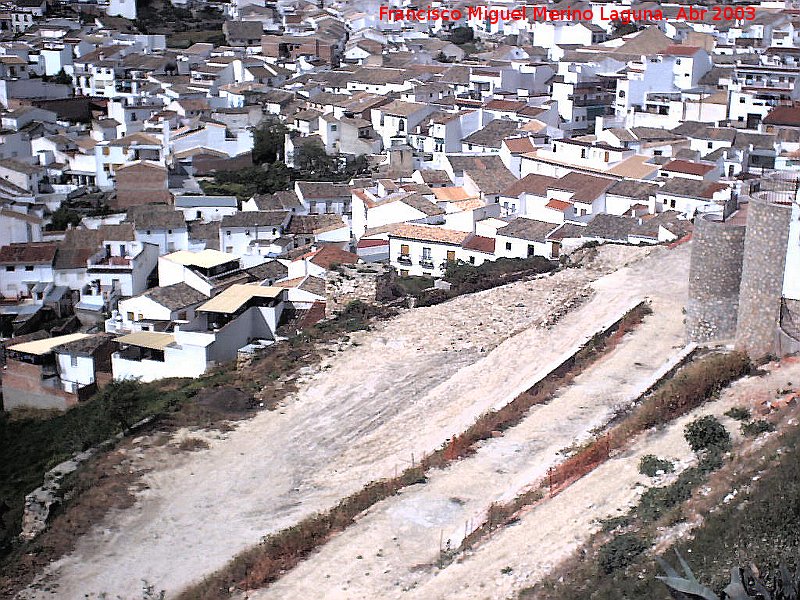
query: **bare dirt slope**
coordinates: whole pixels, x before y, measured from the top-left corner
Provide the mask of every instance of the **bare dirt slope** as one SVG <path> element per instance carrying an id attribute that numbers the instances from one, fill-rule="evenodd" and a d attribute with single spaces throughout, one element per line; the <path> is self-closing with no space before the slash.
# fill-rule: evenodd
<path id="1" fill-rule="evenodd" d="M 612 301 L 619 292 L 648 295 L 654 312 L 637 328 L 625 336 L 613 350 L 583 372 L 550 403 L 533 408 L 521 423 L 505 432 L 503 436 L 486 441 L 476 454 L 458 462 L 444 470 L 431 472 L 427 484 L 415 486 L 374 506 L 362 519 L 269 588 L 249 597 L 264 600 L 313 597 L 363 599 L 406 597 L 416 586 L 422 589 L 438 570 L 434 566 L 440 558 L 440 548 L 457 547 L 472 522 L 478 523 L 492 502 L 510 500 L 528 485 L 542 480 L 549 468 L 565 458 L 560 451 L 589 439 L 594 428 L 602 428 L 619 408 L 636 400 L 661 373 L 660 368 L 684 348 L 683 306 L 687 290 L 687 279 L 680 276 L 680 254 L 673 254 L 664 267 L 675 270 L 644 278 L 641 269 L 651 267 L 650 260 L 606 277 L 593 285 L 599 290 L 592 301 L 566 318 L 588 322 L 597 302 Z M 552 544 L 573 539 L 555 532 Z M 577 530 L 573 536 L 580 538 L 584 530 Z M 552 532 L 550 524 L 541 524 Z"/>
<path id="2" fill-rule="evenodd" d="M 490 406 L 507 401 L 558 363 L 560 357 L 596 329 L 667 275 L 679 281 L 688 267 L 688 249 L 606 247 L 583 268 L 570 269 L 533 281 L 519 282 L 433 307 L 408 311 L 368 332 L 353 334 L 349 347 L 325 363 L 280 410 L 256 416 L 227 435 L 209 435 L 210 450 L 180 456 L 152 448 L 130 458 L 152 469 L 133 507 L 108 517 L 78 543 L 75 551 L 52 565 L 22 597 L 92 598 L 102 593 L 136 596 L 143 579 L 171 594 L 225 564 L 236 553 L 258 542 L 264 534 L 286 527 L 308 515 L 327 508 L 372 480 L 390 475 L 424 453 L 432 451 L 454 433 L 461 431 Z M 563 307 L 586 295 L 592 297 L 550 329 L 543 325 L 563 312 Z M 634 265 L 607 283 L 597 281 L 594 292 L 587 292 L 586 285 L 631 260 Z"/>
<path id="3" fill-rule="evenodd" d="M 697 461 L 684 438 L 684 427 L 699 416 L 714 414 L 727 427 L 735 444 L 741 444 L 740 423 L 724 416 L 725 412 L 735 406 L 756 407 L 758 401 L 778 397 L 778 390 L 785 389 L 800 378 L 800 363 L 792 362 L 782 365 L 771 365 L 769 374 L 763 377 L 748 377 L 732 384 L 721 395 L 719 400 L 711 402 L 674 421 L 665 427 L 639 436 L 629 450 L 611 459 L 555 497 L 539 505 L 523 516 L 516 525 L 501 530 L 484 545 L 480 546 L 461 562 L 453 564 L 401 597 L 416 600 L 444 600 L 456 597 L 467 597 L 473 600 L 499 600 L 513 597 L 516 593 L 540 580 L 560 561 L 568 557 L 599 529 L 598 520 L 622 514 L 635 504 L 643 491 L 656 482 L 638 472 L 639 459 L 647 453 L 677 461 L 679 470 Z"/>

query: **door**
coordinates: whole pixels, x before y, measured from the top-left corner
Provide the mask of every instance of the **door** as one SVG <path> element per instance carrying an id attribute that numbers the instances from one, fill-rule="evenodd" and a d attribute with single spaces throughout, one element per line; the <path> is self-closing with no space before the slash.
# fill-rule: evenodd
<path id="1" fill-rule="evenodd" d="M 455 251 L 447 251 L 447 262 L 455 262 Z"/>

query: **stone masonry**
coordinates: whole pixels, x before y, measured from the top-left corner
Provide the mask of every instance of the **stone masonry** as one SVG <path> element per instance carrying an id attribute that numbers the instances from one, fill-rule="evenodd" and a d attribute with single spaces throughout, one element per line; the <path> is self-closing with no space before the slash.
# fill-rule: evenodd
<path id="1" fill-rule="evenodd" d="M 731 340 L 735 337 L 739 302 L 739 293 L 745 242 L 745 224 L 722 221 L 719 215 L 707 214 L 695 218 L 689 278 L 689 293 L 686 308 L 686 327 L 689 341 L 701 343 Z"/>

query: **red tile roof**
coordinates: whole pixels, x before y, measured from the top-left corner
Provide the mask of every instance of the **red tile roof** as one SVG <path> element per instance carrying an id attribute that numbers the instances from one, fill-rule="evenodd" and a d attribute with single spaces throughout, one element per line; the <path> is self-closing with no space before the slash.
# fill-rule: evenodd
<path id="1" fill-rule="evenodd" d="M 702 48 L 698 46 L 670 45 L 664 50 L 663 54 L 668 55 L 675 56 L 692 57 Z"/>
<path id="2" fill-rule="evenodd" d="M 333 264 L 354 264 L 358 262 L 359 258 L 356 254 L 342 250 L 335 246 L 329 245 L 325 245 L 315 252 L 304 256 L 312 256 L 310 262 L 325 269 L 329 269 Z"/>
<path id="3" fill-rule="evenodd" d="M 521 137 L 517 138 L 506 138 L 503 142 L 511 153 L 522 153 L 534 151 L 535 149 L 534 145 L 530 137 Z"/>
<path id="4" fill-rule="evenodd" d="M 0 248 L 0 264 L 53 264 L 57 249 L 57 244 L 48 242 L 39 242 L 37 243 L 21 243 L 13 244 Z"/>
<path id="5" fill-rule="evenodd" d="M 789 107 L 787 106 L 775 107 L 764 119 L 762 123 L 770 125 L 780 125 L 796 127 L 800 127 L 800 106 L 795 106 Z"/>
<path id="6" fill-rule="evenodd" d="M 692 175 L 703 176 L 715 169 L 715 165 L 699 163 L 680 159 L 676 159 L 671 161 L 662 167 L 662 170 L 672 172 L 688 174 Z"/>
<path id="7" fill-rule="evenodd" d="M 551 199 L 545 206 L 552 209 L 563 211 L 573 205 L 572 203 L 556 199 Z"/>
<path id="8" fill-rule="evenodd" d="M 463 242 L 462 247 L 465 249 L 472 250 L 489 254 L 493 254 L 495 249 L 495 239 L 483 236 L 476 235 L 472 235 Z"/>

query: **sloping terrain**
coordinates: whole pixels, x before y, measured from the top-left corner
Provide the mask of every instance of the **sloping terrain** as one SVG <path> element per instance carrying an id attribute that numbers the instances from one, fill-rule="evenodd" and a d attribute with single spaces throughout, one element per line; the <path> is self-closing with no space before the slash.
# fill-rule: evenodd
<path id="1" fill-rule="evenodd" d="M 75 552 L 54 563 L 21 597 L 93 598 L 103 593 L 128 597 L 141 589 L 142 579 L 171 594 L 225 564 L 236 553 L 258 542 L 264 534 L 287 527 L 308 515 L 327 508 L 370 481 L 393 474 L 465 428 L 490 407 L 506 402 L 556 365 L 562 356 L 593 333 L 598 323 L 604 323 L 656 288 L 680 285 L 688 266 L 688 249 L 604 247 L 583 266 L 533 280 L 516 283 L 427 308 L 408 311 L 365 332 L 354 333 L 339 353 L 326 360 L 279 410 L 258 415 L 227 434 L 206 434 L 209 450 L 177 455 L 167 449 L 149 448 L 146 440 L 131 455 L 132 469 L 149 468 L 133 507 L 109 516 L 77 544 Z M 603 276 L 630 261 L 633 265 L 608 277 Z"/>

